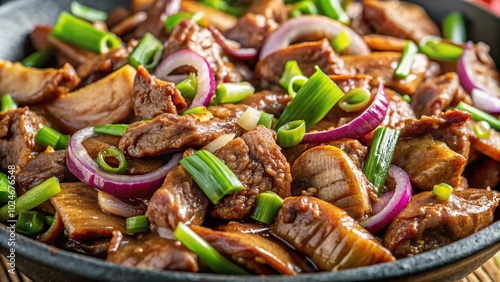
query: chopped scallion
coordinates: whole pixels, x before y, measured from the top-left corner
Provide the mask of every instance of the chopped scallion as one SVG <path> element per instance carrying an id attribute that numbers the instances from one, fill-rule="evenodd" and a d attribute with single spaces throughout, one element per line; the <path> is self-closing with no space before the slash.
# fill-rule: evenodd
<path id="1" fill-rule="evenodd" d="M 400 78 L 405 78 L 410 74 L 416 54 L 418 53 L 418 48 L 415 43 L 412 42 L 414 41 L 407 40 L 402 55 L 402 56 L 397 67 L 395 71 L 395 75 Z"/>
<path id="2" fill-rule="evenodd" d="M 406 101 L 408 103 L 412 102 L 411 101 L 411 97 L 407 94 L 405 94 L 401 96 L 402 100 Z"/>
<path id="3" fill-rule="evenodd" d="M 23 210 L 19 212 L 19 216 L 15 225 L 15 230 L 23 234 L 30 235 L 34 235 L 42 231 L 44 224 L 44 217 L 42 214 L 35 211 L 29 211 Z"/>
<path id="4" fill-rule="evenodd" d="M 483 121 L 488 122 L 490 126 L 499 131 L 500 131 L 500 120 L 497 118 L 487 113 L 476 108 L 461 101 L 456 107 L 457 109 L 468 112 L 472 114 L 472 118 L 477 121 Z"/>
<path id="5" fill-rule="evenodd" d="M 245 81 L 246 82 L 232 82 L 218 83 L 215 94 L 218 102 L 223 104 L 230 103 L 238 103 L 247 97 L 255 93 L 255 89 L 250 83 Z"/>
<path id="6" fill-rule="evenodd" d="M 23 210 L 30 210 L 34 208 L 58 193 L 61 191 L 57 177 L 51 177 L 40 184 L 27 191 L 26 193 L 16 198 L 14 212 L 12 212 L 12 208 L 7 205 L 3 206 L 0 210 L 0 221 L 3 221 L 16 215 Z"/>
<path id="7" fill-rule="evenodd" d="M 51 35 L 56 38 L 73 44 L 88 50 L 99 53 L 107 53 L 109 49 L 121 46 L 122 42 L 120 38 L 109 32 L 98 30 L 88 23 L 65 12 L 62 12 L 52 30 Z"/>
<path id="8" fill-rule="evenodd" d="M 347 30 L 344 30 L 338 34 L 331 42 L 331 44 L 334 49 L 336 53 L 340 53 L 346 49 L 350 44 L 351 42 L 351 38 Z"/>
<path id="9" fill-rule="evenodd" d="M 8 202 L 8 200 L 12 198 L 13 200 L 15 197 L 15 189 L 11 186 L 8 178 L 6 174 L 0 172 L 0 202 Z M 10 193 L 14 193 L 13 195 Z"/>
<path id="10" fill-rule="evenodd" d="M 208 114 L 209 112 L 205 106 L 200 106 L 198 107 L 192 108 L 187 110 L 182 113 L 182 115 L 195 114 L 199 115 L 202 114 Z"/>
<path id="11" fill-rule="evenodd" d="M 141 39 L 137 45 L 130 54 L 128 60 L 129 64 L 136 68 L 140 65 L 142 65 L 150 72 L 154 71 L 159 62 L 161 57 L 161 53 L 163 49 L 163 44 L 156 38 L 150 33 L 146 33 Z"/>
<path id="12" fill-rule="evenodd" d="M 277 124 L 276 129 L 291 121 L 296 120 L 304 120 L 306 124 L 306 132 L 322 119 L 339 100 L 344 94 L 338 86 L 325 74 L 316 66 L 316 71 L 300 89 L 294 98 L 284 110 Z"/>
<path id="13" fill-rule="evenodd" d="M 297 95 L 297 91 L 307 82 L 308 78 L 302 75 L 298 75 L 294 76 L 290 79 L 289 84 L 287 88 L 288 94 L 293 98 Z"/>
<path id="14" fill-rule="evenodd" d="M 255 206 L 251 216 L 254 220 L 267 224 L 269 224 L 273 222 L 276 216 L 284 201 L 280 196 L 275 193 L 271 191 L 267 191 L 263 193 L 260 193 L 256 200 Z"/>
<path id="15" fill-rule="evenodd" d="M 149 227 L 147 217 L 144 215 L 138 215 L 140 216 L 135 216 L 127 218 L 126 221 L 126 229 L 129 234 L 143 233 L 149 231 Z"/>
<path id="16" fill-rule="evenodd" d="M 476 136 L 480 139 L 485 139 L 489 138 L 490 134 L 491 127 L 490 124 L 485 121 L 479 121 L 473 126 L 473 130 Z"/>
<path id="17" fill-rule="evenodd" d="M 52 47 L 47 47 L 45 48 L 37 51 L 26 57 L 22 60 L 21 59 L 21 64 L 28 67 L 35 67 L 40 68 L 44 66 L 49 60 L 54 52 L 54 48 Z"/>
<path id="18" fill-rule="evenodd" d="M 244 129 L 249 131 L 250 130 L 254 129 L 257 125 L 260 119 L 262 112 L 254 108 L 250 107 L 248 107 L 241 117 L 237 120 L 237 124 L 243 128 Z"/>
<path id="19" fill-rule="evenodd" d="M 443 20 L 443 34 L 444 38 L 448 39 L 456 43 L 464 43 L 466 40 L 466 34 L 465 21 L 462 13 L 458 12 L 454 12 L 447 15 Z"/>
<path id="20" fill-rule="evenodd" d="M 1 100 L 0 101 L 1 107 L 0 112 L 6 112 L 13 109 L 15 109 L 19 106 L 17 104 L 10 94 L 5 94 L 1 96 Z"/>
<path id="21" fill-rule="evenodd" d="M 341 4 L 341 1 L 337 0 L 315 0 L 316 5 L 318 8 L 321 14 L 336 20 L 345 25 L 349 25 L 350 23 L 350 19 L 348 15 L 344 9 Z"/>
<path id="22" fill-rule="evenodd" d="M 181 93 L 184 98 L 189 100 L 193 100 L 197 93 L 198 86 L 197 77 L 195 73 L 190 73 L 188 77 L 182 81 L 177 84 L 176 83 L 176 87 Z"/>
<path id="23" fill-rule="evenodd" d="M 297 120 L 286 123 L 282 126 L 278 128 L 277 135 L 277 142 L 280 147 L 285 148 L 294 146 L 300 143 L 303 139 L 306 131 L 305 128 L 305 122 L 302 120 Z"/>
<path id="24" fill-rule="evenodd" d="M 225 195 L 234 193 L 244 188 L 244 186 L 233 172 L 217 157 L 208 151 L 204 150 L 198 150 L 196 153 L 182 159 L 180 163 L 183 167 L 191 176 L 203 191 L 213 204 L 217 204 Z"/>
<path id="25" fill-rule="evenodd" d="M 89 21 L 104 21 L 106 20 L 108 16 L 106 12 L 98 10 L 95 9 L 81 4 L 75 1 L 72 1 L 70 9 L 72 14 L 82 19 Z"/>
<path id="26" fill-rule="evenodd" d="M 279 81 L 279 84 L 285 89 L 287 89 L 290 83 L 290 81 L 293 77 L 298 76 L 304 76 L 296 60 L 291 60 L 286 62 L 284 70 L 281 77 Z"/>
<path id="27" fill-rule="evenodd" d="M 225 13 L 232 15 L 236 17 L 240 17 L 245 12 L 246 6 L 240 4 L 236 6 L 237 5 L 229 5 L 231 4 L 227 3 L 231 1 L 221 0 L 200 0 L 199 2 L 203 3 L 205 5 Z M 235 1 L 236 3 L 239 1 Z"/>
<path id="28" fill-rule="evenodd" d="M 244 275 L 248 274 L 247 272 L 223 256 L 205 240 L 183 223 L 179 222 L 173 234 L 175 238 L 176 238 L 191 251 L 197 254 L 201 261 L 216 273 L 223 274 L 227 274 Z"/>
<path id="29" fill-rule="evenodd" d="M 448 184 L 444 183 L 439 183 L 441 184 L 434 185 L 433 188 L 433 193 L 438 199 L 442 201 L 446 201 L 452 193 L 453 191 L 453 187 Z"/>
<path id="30" fill-rule="evenodd" d="M 347 112 L 354 112 L 359 111 L 365 108 L 369 103 L 371 99 L 371 95 L 368 89 L 362 88 L 356 88 L 351 90 L 346 94 L 339 100 L 339 107 L 343 110 Z"/>
<path id="31" fill-rule="evenodd" d="M 318 10 L 316 6 L 313 2 L 314 1 L 306 0 L 302 0 L 304 1 L 299 1 L 295 3 L 290 6 L 290 11 L 289 13 L 291 17 L 297 17 L 305 14 L 312 15 L 316 15 L 318 14 Z"/>
<path id="32" fill-rule="evenodd" d="M 103 149 L 99 152 L 97 157 L 96 162 L 101 169 L 106 172 L 110 173 L 119 174 L 123 174 L 127 171 L 128 163 L 122 151 L 115 147 L 110 147 Z M 114 157 L 118 162 L 118 167 L 113 167 L 108 164 L 106 160 L 109 157 Z"/>
<path id="33" fill-rule="evenodd" d="M 457 61 L 460 56 L 461 56 L 463 52 L 463 47 L 457 46 L 443 42 L 441 38 L 436 36 L 424 36 L 419 42 L 419 51 L 434 60 L 453 62 Z"/>
<path id="34" fill-rule="evenodd" d="M 367 178 L 377 189 L 379 195 L 380 195 L 384 187 L 388 172 L 399 136 L 399 130 L 383 127 L 378 127 L 375 131 L 370 151 L 366 162 L 363 168 L 363 172 Z"/>
<path id="35" fill-rule="evenodd" d="M 257 125 L 263 125 L 267 128 L 270 129 L 272 128 L 273 118 L 274 120 L 274 116 L 275 115 L 263 112 L 262 112 L 259 119 L 257 123 Z"/>
<path id="36" fill-rule="evenodd" d="M 100 134 L 104 134 L 116 136 L 123 136 L 128 127 L 128 124 L 102 124 L 104 125 L 100 125 L 94 126 L 94 133 Z"/>
<path id="37" fill-rule="evenodd" d="M 203 14 L 204 13 L 200 12 L 194 14 L 189 12 L 181 12 L 174 14 L 167 17 L 164 23 L 167 34 L 170 34 L 175 27 L 176 26 L 183 20 L 186 19 L 190 19 L 194 21 L 194 22 L 198 22 L 203 18 Z"/>
<path id="38" fill-rule="evenodd" d="M 38 132 L 35 137 L 35 141 L 39 144 L 45 147 L 50 146 L 56 149 L 57 150 L 64 149 L 68 146 L 70 137 L 67 135 L 63 135 L 54 129 L 51 128 L 47 126 L 43 126 Z"/>

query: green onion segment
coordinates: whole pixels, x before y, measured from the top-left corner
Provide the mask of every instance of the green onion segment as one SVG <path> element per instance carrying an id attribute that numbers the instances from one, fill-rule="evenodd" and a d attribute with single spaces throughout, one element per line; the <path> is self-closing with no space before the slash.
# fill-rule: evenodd
<path id="1" fill-rule="evenodd" d="M 363 172 L 367 178 L 377 189 L 379 195 L 380 195 L 384 187 L 388 172 L 399 136 L 399 130 L 383 127 L 378 127 L 375 131 L 371 148 L 366 162 L 363 168 Z"/>
<path id="2" fill-rule="evenodd" d="M 306 76 L 300 75 L 295 75 L 297 76 L 293 76 L 289 81 L 289 83 L 287 89 L 288 94 L 293 98 L 297 95 L 297 91 L 308 81 L 308 78 Z"/>
<path id="3" fill-rule="evenodd" d="M 49 60 L 54 52 L 54 48 L 50 46 L 43 49 L 37 51 L 26 57 L 22 60 L 21 59 L 21 64 L 28 67 L 33 67 L 40 68 L 44 66 Z"/>
<path id="4" fill-rule="evenodd" d="M 491 128 L 490 124 L 485 121 L 479 121 L 473 126 L 473 130 L 476 136 L 480 139 L 485 139 L 489 138 L 490 134 L 490 130 Z"/>
<path id="5" fill-rule="evenodd" d="M 208 114 L 209 112 L 205 106 L 199 106 L 187 110 L 182 113 L 182 115 L 195 114 Z"/>
<path id="6" fill-rule="evenodd" d="M 468 112 L 472 114 L 472 118 L 477 121 L 484 121 L 488 123 L 492 127 L 498 131 L 500 131 L 500 120 L 497 118 L 487 113 L 476 108 L 461 101 L 456 107 L 457 109 Z"/>
<path id="7" fill-rule="evenodd" d="M 6 112 L 13 109 L 15 109 L 19 106 L 17 104 L 10 94 L 5 94 L 1 96 L 0 100 L 0 104 L 1 108 L 0 107 L 0 112 Z"/>
<path id="8" fill-rule="evenodd" d="M 165 30 L 169 35 L 173 30 L 179 23 L 185 19 L 190 19 L 198 23 L 203 17 L 203 12 L 198 12 L 194 14 L 189 12 L 181 12 L 174 14 L 167 17 L 164 23 L 165 29 Z"/>
<path id="9" fill-rule="evenodd" d="M 279 83 L 284 89 L 288 89 L 289 84 L 290 86 L 290 81 L 293 77 L 298 76 L 304 76 L 296 60 L 291 60 L 286 62 L 284 70 L 281 77 L 279 81 Z"/>
<path id="10" fill-rule="evenodd" d="M 100 125 L 94 126 L 94 133 L 99 134 L 104 134 L 116 136 L 123 136 L 128 127 L 128 124 L 102 124 L 104 125 Z"/>
<path id="11" fill-rule="evenodd" d="M 176 238 L 191 251 L 197 254 L 201 261 L 216 273 L 223 274 L 248 275 L 247 272 L 223 256 L 205 240 L 182 222 L 179 222 L 173 234 L 175 238 Z"/>
<path id="12" fill-rule="evenodd" d="M 35 142 L 45 147 L 50 146 L 55 149 L 57 150 L 66 149 L 68 145 L 70 140 L 70 136 L 68 135 L 64 135 L 53 129 L 47 126 L 43 126 L 37 133 L 35 137 Z"/>
<path id="13" fill-rule="evenodd" d="M 364 88 L 356 88 L 351 90 L 346 94 L 339 100 L 339 107 L 343 110 L 347 112 L 354 112 L 359 111 L 365 108 L 369 103 L 371 99 L 371 94 L 369 90 Z"/>
<path id="14" fill-rule="evenodd" d="M 273 114 L 265 113 L 266 112 L 261 112 L 261 114 L 257 123 L 257 125 L 262 125 L 269 129 L 273 128 L 272 127 L 274 116 Z"/>
<path id="15" fill-rule="evenodd" d="M 263 193 L 260 193 L 256 200 L 255 206 L 251 216 L 254 220 L 267 224 L 269 224 L 273 222 L 284 201 L 280 196 L 275 193 L 271 191 L 267 191 Z"/>
<path id="16" fill-rule="evenodd" d="M 161 58 L 161 53 L 163 49 L 163 44 L 156 38 L 150 33 L 146 33 L 141 39 L 137 45 L 130 54 L 128 58 L 129 64 L 136 68 L 140 65 L 143 65 L 149 72 L 153 72 L 159 63 Z"/>
<path id="17" fill-rule="evenodd" d="M 459 59 L 463 52 L 463 47 L 453 45 L 448 43 L 442 42 L 442 38 L 435 36 L 424 36 L 419 42 L 419 51 L 434 60 L 444 61 L 451 62 L 455 62 Z"/>
<path id="18" fill-rule="evenodd" d="M 61 191 L 57 177 L 51 177 L 40 184 L 27 191 L 26 193 L 16 198 L 14 211 L 13 213 L 12 208 L 7 205 L 3 206 L 0 210 L 0 221 L 4 221 L 18 214 L 23 210 L 30 210 L 34 208 L 58 193 Z"/>
<path id="19" fill-rule="evenodd" d="M 412 102 L 411 101 L 411 97 L 407 94 L 405 94 L 401 96 L 402 100 L 406 101 L 408 103 Z"/>
<path id="20" fill-rule="evenodd" d="M 318 8 L 321 14 L 336 20 L 345 25 L 349 25 L 350 23 L 350 19 L 348 15 L 342 6 L 340 0 L 315 0 L 316 5 Z"/>
<path id="21" fill-rule="evenodd" d="M 415 57 L 418 52 L 418 48 L 416 44 L 409 40 L 407 41 L 406 41 L 402 56 L 397 67 L 395 71 L 395 75 L 400 78 L 405 78 L 410 74 Z"/>
<path id="22" fill-rule="evenodd" d="M 193 100 L 197 93 L 198 86 L 197 77 L 195 73 L 190 73 L 187 78 L 177 84 L 176 83 L 176 88 L 180 91 L 182 96 L 186 99 L 191 100 Z"/>
<path id="23" fill-rule="evenodd" d="M 15 225 L 16 231 L 17 231 L 23 234 L 30 235 L 34 235 L 42 231 L 44 224 L 44 217 L 42 214 L 35 211 L 29 211 L 23 210 L 19 212 L 19 216 Z"/>
<path id="24" fill-rule="evenodd" d="M 198 150 L 196 153 L 182 159 L 180 163 L 183 167 L 191 176 L 203 191 L 213 204 L 217 204 L 226 194 L 232 194 L 244 188 L 244 186 L 233 172 L 217 157 L 208 151 L 204 150 Z"/>
<path id="25" fill-rule="evenodd" d="M 103 149 L 98 153 L 96 161 L 97 165 L 104 171 L 109 173 L 118 174 L 123 174 L 127 171 L 128 163 L 125 156 L 122 151 L 115 147 L 109 147 Z M 118 162 L 118 166 L 114 167 L 110 166 L 105 160 L 109 157 L 114 157 Z"/>
<path id="26" fill-rule="evenodd" d="M 464 16 L 459 12 L 452 12 L 446 16 L 443 20 L 443 37 L 455 43 L 464 43 L 466 40 L 466 30 Z"/>
<path id="27" fill-rule="evenodd" d="M 310 129 L 326 115 L 330 110 L 344 95 L 340 88 L 325 74 L 316 66 L 316 71 L 300 89 L 294 98 L 284 110 L 276 126 L 278 128 L 291 121 L 298 120 L 305 120 L 306 132 Z"/>
<path id="28" fill-rule="evenodd" d="M 234 6 L 229 4 L 230 1 L 222 0 L 198 0 L 205 5 L 225 13 L 236 17 L 240 17 L 245 11 L 246 7 L 240 4 L 238 6 Z M 234 2 L 238 3 L 238 0 Z"/>
<path id="29" fill-rule="evenodd" d="M 440 200 L 442 201 L 446 201 L 452 193 L 453 191 L 453 187 L 448 184 L 444 183 L 440 183 L 440 184 L 435 185 L 434 184 L 432 193 Z"/>
<path id="30" fill-rule="evenodd" d="M 111 48 L 120 47 L 122 43 L 121 39 L 112 33 L 98 30 L 88 23 L 71 15 L 66 12 L 62 12 L 52 30 L 51 35 L 56 38 L 62 40 L 91 51 L 99 53 L 106 53 Z"/>
<path id="31" fill-rule="evenodd" d="M 9 199 L 15 199 L 16 196 L 14 187 L 11 186 L 7 175 L 1 172 L 0 173 L 0 202 L 4 202 L 2 203 L 8 202 Z M 8 187 L 12 187 L 11 189 Z"/>
<path id="32" fill-rule="evenodd" d="M 127 218 L 126 221 L 126 229 L 127 233 L 132 234 L 148 232 L 149 231 L 149 227 L 147 217 L 144 215 L 138 215 L 140 216 L 135 216 Z"/>
<path id="33" fill-rule="evenodd" d="M 318 10 L 316 6 L 313 1 L 309 0 L 302 0 L 304 1 L 299 1 L 290 5 L 290 11 L 289 13 L 290 17 L 296 17 L 307 14 L 310 15 L 315 15 L 319 14 Z"/>
<path id="34" fill-rule="evenodd" d="M 331 44 L 334 49 L 336 53 L 340 53 L 346 49 L 350 44 L 351 42 L 351 38 L 347 30 L 344 30 L 338 34 L 331 42 Z"/>
<path id="35" fill-rule="evenodd" d="M 70 9 L 72 14 L 84 20 L 91 21 L 104 21 L 106 20 L 108 16 L 106 12 L 94 9 L 90 7 L 81 4 L 75 1 L 74 0 L 71 4 Z"/>
<path id="36" fill-rule="evenodd" d="M 298 144 L 303 140 L 306 130 L 305 122 L 302 120 L 296 120 L 287 123 L 282 126 L 278 128 L 277 135 L 277 142 L 281 147 L 285 148 L 294 146 Z"/>
<path id="37" fill-rule="evenodd" d="M 245 81 L 246 82 L 227 82 L 218 84 L 216 90 L 215 95 L 218 102 L 223 104 L 230 103 L 238 103 L 247 97 L 253 95 L 255 91 L 255 89 L 250 83 Z"/>

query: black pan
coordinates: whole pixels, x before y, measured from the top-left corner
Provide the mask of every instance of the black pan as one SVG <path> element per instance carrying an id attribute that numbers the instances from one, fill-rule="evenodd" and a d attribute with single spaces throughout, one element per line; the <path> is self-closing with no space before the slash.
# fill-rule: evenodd
<path id="1" fill-rule="evenodd" d="M 462 278 L 480 266 L 500 250 L 500 223 L 499 221 L 471 236 L 438 249 L 413 257 L 399 260 L 395 262 L 337 272 L 303 275 L 296 277 L 272 276 L 252 276 L 248 277 L 162 271 L 150 271 L 120 266 L 97 259 L 72 253 L 39 243 L 20 234 L 15 235 L 15 264 L 16 268 L 35 281 L 208 281 L 295 281 L 299 282 L 310 281 L 455 281 Z M 28 51 L 27 36 L 35 24 L 54 22 L 58 13 L 69 8 L 70 0 L 53 0 L 49 1 L 33 0 L 17 0 L 0 6 L 0 59 L 19 60 Z M 466 15 L 468 27 L 468 38 L 474 41 L 484 41 L 492 47 L 492 55 L 499 66 L 500 64 L 500 18 L 466 1 L 452 0 L 415 0 L 411 1 L 423 6 L 438 24 L 444 15 L 457 9 Z M 79 0 L 81 3 L 107 10 L 116 5 L 126 6 L 129 1 L 121 0 L 112 1 L 108 0 Z M 9 255 L 9 232 L 2 226 L 0 230 L 0 252 Z"/>

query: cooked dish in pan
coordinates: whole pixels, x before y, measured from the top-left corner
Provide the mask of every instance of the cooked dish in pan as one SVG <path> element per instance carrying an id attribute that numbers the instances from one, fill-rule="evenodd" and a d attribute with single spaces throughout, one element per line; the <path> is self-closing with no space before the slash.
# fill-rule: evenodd
<path id="1" fill-rule="evenodd" d="M 459 13 L 448 14 L 442 23 L 435 24 L 421 7 L 411 3 L 395 1 L 207 1 L 142 0 L 106 13 L 73 1 L 71 10 L 60 14 L 54 25 L 37 25 L 29 38 L 36 51 L 19 62 L 0 60 L 0 202 L 0 220 L 15 231 L 60 248 L 104 259 L 119 264 L 149 269 L 232 274 L 273 274 L 294 275 L 311 272 L 334 271 L 392 261 L 435 249 L 468 236 L 493 223 L 500 196 L 497 190 L 500 167 L 500 78 L 486 43 L 467 41 L 465 18 Z"/>

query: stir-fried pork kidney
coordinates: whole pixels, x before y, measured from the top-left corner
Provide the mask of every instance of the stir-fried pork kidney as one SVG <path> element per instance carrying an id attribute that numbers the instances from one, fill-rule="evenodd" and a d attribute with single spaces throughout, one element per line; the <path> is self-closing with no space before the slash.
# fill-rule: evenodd
<path id="1" fill-rule="evenodd" d="M 168 239 L 162 238 L 155 234 L 151 234 L 138 239 L 123 236 L 122 232 L 115 231 L 109 245 L 107 260 L 116 263 L 127 266 L 133 266 L 145 269 L 181 271 L 197 272 L 199 268 L 197 255 L 189 250 L 177 240 Z"/>
<path id="2" fill-rule="evenodd" d="M 337 270 L 386 262 L 390 262 L 395 260 L 391 253 L 380 244 L 377 239 L 363 228 L 343 210 L 329 203 L 314 197 L 304 196 L 286 198 L 277 216 L 276 221 L 271 227 L 271 232 L 289 243 L 300 252 L 310 257 L 320 270 L 326 271 Z"/>
<path id="3" fill-rule="evenodd" d="M 333 204 L 338 207 L 343 209 L 354 219 L 359 220 L 371 213 L 371 206 L 369 194 L 375 189 L 366 178 L 365 176 L 348 155 L 338 148 L 333 146 L 318 146 L 304 152 L 293 164 L 292 169 L 292 190 L 294 195 L 300 195 L 302 190 L 306 190 L 315 197 Z"/>
<path id="4" fill-rule="evenodd" d="M 244 186 L 242 190 L 230 195 L 226 195 L 218 204 L 213 207 L 211 214 L 214 217 L 229 220 L 240 220 L 250 215 L 252 209 L 256 199 L 259 194 L 267 191 L 273 191 L 281 197 L 285 197 L 290 196 L 290 186 L 292 179 L 290 172 L 290 165 L 282 154 L 281 149 L 276 143 L 276 133 L 262 126 L 258 126 L 253 130 L 249 131 L 238 138 L 232 140 L 213 153 L 219 158 L 234 172 Z"/>
<path id="5" fill-rule="evenodd" d="M 17 175 L 26 164 L 31 160 L 36 157 L 37 153 L 43 151 L 43 148 L 35 142 L 35 137 L 37 133 L 43 126 L 47 124 L 46 120 L 41 116 L 29 110 L 28 107 L 23 107 L 3 113 L 0 113 L 0 168 L 4 171 L 9 170 L 9 166 L 14 166 L 14 175 Z"/>
<path id="6" fill-rule="evenodd" d="M 236 124 L 236 122 L 246 109 L 246 105 L 227 105 L 223 106 L 215 106 L 209 108 L 211 115 L 207 116 L 191 115 L 180 116 L 175 114 L 163 114 L 150 121 L 142 121 L 131 124 L 121 139 L 118 147 L 132 157 L 136 157 L 153 156 L 186 149 L 191 148 L 200 148 L 223 134 L 234 133 L 238 135 L 242 134 L 243 129 Z"/>
<path id="7" fill-rule="evenodd" d="M 500 204 L 500 196 L 498 192 L 489 190 L 469 188 L 461 191 L 455 191 L 446 201 L 441 201 L 431 192 L 423 192 L 413 196 L 409 203 L 390 225 L 384 239 L 385 246 L 397 257 L 404 257 L 440 247 L 470 235 L 484 228 L 493 222 L 495 208 Z"/>

